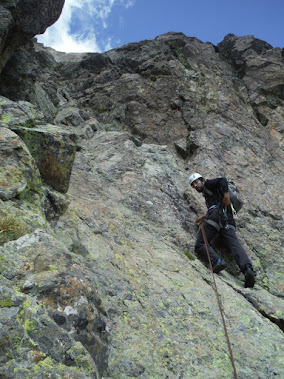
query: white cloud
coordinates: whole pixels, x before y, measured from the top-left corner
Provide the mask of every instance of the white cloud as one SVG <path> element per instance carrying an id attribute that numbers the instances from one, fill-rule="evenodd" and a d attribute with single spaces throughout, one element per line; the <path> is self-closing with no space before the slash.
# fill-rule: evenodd
<path id="1" fill-rule="evenodd" d="M 129 1 L 125 0 L 122 0 L 123 3 L 124 1 L 124 6 L 127 8 L 131 7 L 135 5 L 135 1 L 137 0 L 127 0 Z"/>
<path id="2" fill-rule="evenodd" d="M 46 46 L 51 47 L 58 51 L 67 52 L 101 52 L 111 49 L 112 36 L 105 36 L 108 26 L 107 21 L 113 9 L 114 5 L 119 5 L 128 8 L 134 5 L 135 0 L 65 0 L 65 4 L 61 15 L 59 19 L 55 24 L 48 28 L 44 34 L 37 37 L 38 42 L 42 43 Z"/>

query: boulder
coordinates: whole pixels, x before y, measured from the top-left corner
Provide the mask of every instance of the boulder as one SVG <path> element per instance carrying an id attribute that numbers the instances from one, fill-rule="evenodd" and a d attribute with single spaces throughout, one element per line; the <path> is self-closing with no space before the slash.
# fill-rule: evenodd
<path id="1" fill-rule="evenodd" d="M 29 102 L 23 101 L 15 102 L 7 98 L 0 96 L 0 126 L 8 128 L 12 130 L 17 128 L 18 126 L 29 127 L 33 127 L 39 124 L 44 122 L 44 117 L 42 113 L 36 110 L 35 106 Z"/>
<path id="2" fill-rule="evenodd" d="M 0 198 L 4 200 L 9 200 L 21 195 L 25 192 L 30 191 L 39 191 L 42 184 L 39 172 L 35 163 L 35 162 L 26 146 L 14 132 L 1 126 L 0 131 Z"/>
<path id="3" fill-rule="evenodd" d="M 56 125 L 52 125 L 43 125 L 36 128 L 25 128 L 23 127 L 17 128 L 17 132 L 27 146 L 33 157 L 37 165 L 44 182 L 56 190 L 63 193 L 67 192 L 73 163 L 77 148 L 75 143 L 76 141 L 76 134 L 66 132 Z"/>

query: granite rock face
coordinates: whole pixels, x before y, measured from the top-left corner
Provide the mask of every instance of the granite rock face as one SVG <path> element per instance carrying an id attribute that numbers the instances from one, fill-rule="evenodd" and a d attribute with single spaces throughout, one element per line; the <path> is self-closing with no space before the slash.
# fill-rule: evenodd
<path id="1" fill-rule="evenodd" d="M 104 316 L 105 312 L 100 303 L 96 287 L 90 279 L 91 272 L 67 249 L 50 235 L 39 230 L 32 234 L 28 234 L 14 242 L 7 244 L 1 248 L 2 265 L 1 270 L 1 306 L 0 310 L 1 326 L 0 344 L 1 348 L 0 376 L 9 378 L 38 377 L 42 378 L 52 376 L 56 372 L 62 377 L 95 378 L 99 377 L 97 366 L 102 370 L 105 366 L 105 358 L 107 334 L 105 330 Z M 15 291 L 16 283 L 20 291 Z M 82 345 L 88 345 L 88 350 Z"/>
<path id="2" fill-rule="evenodd" d="M 0 144 L 1 174 L 1 185 L 0 198 L 3 200 L 9 200 L 21 194 L 34 186 L 34 182 L 40 181 L 40 177 L 35 164 L 27 147 L 15 133 L 5 128 L 1 128 Z"/>
<path id="3" fill-rule="evenodd" d="M 41 184 L 29 192 L 37 201 L 33 209 L 27 191 L 23 197 L 17 192 L 1 200 L 1 212 L 12 210 L 26 217 L 31 227 L 25 234 L 6 242 L 0 250 L 2 300 L 0 309 L 1 339 L 0 375 L 9 378 L 20 378 L 29 371 L 44 378 L 61 372 L 63 377 L 94 378 L 228 378 L 234 375 L 209 268 L 193 254 L 197 229 L 194 218 L 206 212 L 202 196 L 188 187 L 188 176 L 194 171 L 201 172 L 205 177 L 226 176 L 238 185 L 245 203 L 236 218 L 238 235 L 253 263 L 257 276 L 255 289 L 244 289 L 242 275 L 229 253 L 222 248 L 218 239 L 213 243 L 230 265 L 216 279 L 239 378 L 283 378 L 284 306 L 283 246 L 284 208 L 283 184 L 284 170 L 283 136 L 284 114 L 283 81 L 283 51 L 250 36 L 240 37 L 229 35 L 217 46 L 177 33 L 168 33 L 153 40 L 132 44 L 101 54 L 66 54 L 47 49 L 31 40 L 29 46 L 20 48 L 5 67 L 1 76 L 0 131 L 13 136 L 29 158 L 28 168 L 33 167 Z M 62 190 L 60 178 L 51 183 L 46 178 L 48 171 L 33 152 L 41 145 L 37 137 L 47 132 L 75 147 Z M 53 149 L 52 140 L 44 139 L 47 150 Z"/>
<path id="4" fill-rule="evenodd" d="M 57 20 L 61 13 L 64 4 L 64 0 L 42 0 L 38 1 L 24 0 L 3 0 L 0 5 L 0 72 L 1 72 L 6 63 L 13 54 L 15 50 L 29 41 L 35 34 L 43 34 L 47 27 L 53 24 Z"/>

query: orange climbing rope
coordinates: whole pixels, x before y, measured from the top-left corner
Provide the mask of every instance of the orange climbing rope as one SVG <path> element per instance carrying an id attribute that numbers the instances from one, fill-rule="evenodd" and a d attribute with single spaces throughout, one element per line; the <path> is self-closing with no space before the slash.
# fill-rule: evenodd
<path id="1" fill-rule="evenodd" d="M 231 346 L 227 329 L 226 325 L 222 308 L 222 306 L 215 279 L 213 271 L 213 269 L 209 254 L 208 247 L 208 243 L 204 228 L 203 222 L 201 222 L 200 225 L 201 230 L 206 249 L 208 259 L 213 279 L 214 287 L 216 294 L 218 302 L 220 312 L 225 332 L 229 349 L 230 355 L 231 360 L 235 379 L 238 379 L 235 365 Z"/>

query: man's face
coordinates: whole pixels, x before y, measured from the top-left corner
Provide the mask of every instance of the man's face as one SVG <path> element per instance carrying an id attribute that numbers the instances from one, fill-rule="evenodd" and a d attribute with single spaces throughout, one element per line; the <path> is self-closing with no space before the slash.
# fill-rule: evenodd
<path id="1" fill-rule="evenodd" d="M 191 186 L 196 190 L 199 192 L 203 192 L 204 186 L 203 181 L 200 179 L 196 179 L 196 180 L 192 182 Z"/>

